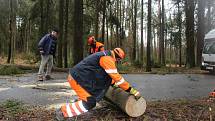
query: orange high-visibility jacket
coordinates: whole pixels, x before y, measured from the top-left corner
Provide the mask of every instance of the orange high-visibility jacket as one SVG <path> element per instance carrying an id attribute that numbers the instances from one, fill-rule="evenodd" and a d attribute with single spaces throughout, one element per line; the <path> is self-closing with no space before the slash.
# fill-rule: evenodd
<path id="1" fill-rule="evenodd" d="M 111 56 L 111 51 L 105 51 L 101 52 L 98 52 L 91 55 L 87 57 L 71 69 L 70 68 L 70 73 L 71 75 L 77 82 L 82 87 L 89 93 L 96 98 L 97 102 L 98 101 L 105 95 L 105 93 L 113 81 L 113 83 L 114 83 L 124 90 L 128 90 L 130 87 L 129 83 L 118 73 L 115 63 L 116 60 Z"/>
<path id="2" fill-rule="evenodd" d="M 97 52 L 104 51 L 104 45 L 102 43 L 98 42 L 96 42 L 95 47 L 90 47 L 89 54 L 92 54 Z"/>

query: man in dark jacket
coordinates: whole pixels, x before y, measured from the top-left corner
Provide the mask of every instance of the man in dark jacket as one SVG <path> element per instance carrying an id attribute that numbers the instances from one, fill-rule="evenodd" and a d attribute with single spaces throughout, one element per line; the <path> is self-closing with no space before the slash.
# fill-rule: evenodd
<path id="1" fill-rule="evenodd" d="M 53 29 L 51 33 L 50 34 L 46 34 L 40 41 L 38 45 L 39 50 L 41 55 L 41 62 L 38 74 L 38 81 L 43 81 L 44 79 L 44 70 L 46 63 L 47 65 L 47 69 L 45 75 L 45 79 L 49 80 L 50 78 L 51 80 L 50 72 L 51 74 L 51 70 L 53 66 L 53 59 L 55 56 L 57 42 L 56 41 L 59 35 L 59 31 L 57 29 Z"/>

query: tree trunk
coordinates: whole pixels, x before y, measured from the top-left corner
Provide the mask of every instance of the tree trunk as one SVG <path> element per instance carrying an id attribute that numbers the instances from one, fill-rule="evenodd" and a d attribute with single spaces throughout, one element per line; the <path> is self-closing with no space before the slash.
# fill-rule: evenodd
<path id="1" fill-rule="evenodd" d="M 125 8 L 125 1 L 122 1 L 122 5 L 121 3 L 122 9 L 122 16 L 121 14 L 122 18 L 121 30 L 122 36 L 121 41 L 122 45 L 120 46 L 124 46 L 125 45 L 124 40 L 125 42 L 125 30 L 126 18 L 125 20 L 126 16 L 125 18 L 125 11 L 126 13 Z"/>
<path id="2" fill-rule="evenodd" d="M 51 4 L 50 0 L 46 0 L 46 14 L 45 18 L 46 18 L 45 22 L 45 26 L 44 30 L 47 34 L 49 28 L 50 22 L 50 10 Z"/>
<path id="3" fill-rule="evenodd" d="M 195 9 L 194 4 L 194 0 L 185 0 L 185 9 L 186 19 L 185 17 L 186 21 L 186 33 L 187 49 L 187 67 L 190 68 L 194 67 L 195 65 L 195 57 L 194 42 L 195 44 L 194 39 L 194 7 Z"/>
<path id="4" fill-rule="evenodd" d="M 64 67 L 67 68 L 68 66 L 68 56 L 67 49 L 68 45 L 67 47 L 68 43 L 68 36 L 67 38 L 68 34 L 67 36 L 68 32 L 68 18 L 69 14 L 68 16 L 69 8 L 69 0 L 66 0 L 65 5 L 66 3 L 65 7 L 66 5 L 65 12 L 65 26 L 64 41 Z"/>
<path id="5" fill-rule="evenodd" d="M 153 49 L 154 51 L 154 46 L 155 46 L 157 45 L 154 45 L 155 37 L 156 37 L 155 30 L 155 26 L 152 26 L 151 31 L 152 29 L 151 35 L 152 33 L 152 37 L 150 38 L 152 38 L 150 44 L 151 42 L 151 52 L 150 50 L 151 54 L 152 66 L 154 64 L 156 59 L 155 58 L 153 53 L 154 53 Z"/>
<path id="6" fill-rule="evenodd" d="M 143 56 L 144 50 L 143 51 L 144 46 L 143 39 L 143 12 L 144 14 L 143 10 L 143 6 L 144 0 L 142 0 L 141 3 L 142 3 L 141 8 L 141 44 L 140 57 L 140 61 L 143 65 L 144 60 Z"/>
<path id="7" fill-rule="evenodd" d="M 14 61 L 15 57 L 16 48 L 16 44 L 17 34 L 16 36 L 17 31 L 17 27 L 16 22 L 17 24 L 16 15 L 17 1 L 18 0 L 11 0 L 14 2 L 12 16 L 12 52 L 11 50 L 12 54 L 11 63 L 14 63 L 15 59 Z"/>
<path id="8" fill-rule="evenodd" d="M 43 6 L 44 4 L 44 0 L 40 0 L 40 14 L 41 12 L 40 19 L 40 37 L 44 36 L 45 32 L 44 31 L 44 25 L 45 21 L 44 18 L 44 14 L 43 10 L 44 10 Z"/>
<path id="9" fill-rule="evenodd" d="M 161 21 L 162 19 L 161 28 L 161 63 L 164 67 L 165 65 L 165 52 L 164 49 L 165 51 L 164 46 L 164 40 L 165 26 L 165 19 L 164 21 L 165 15 L 164 0 L 162 0 L 162 8 Z"/>
<path id="10" fill-rule="evenodd" d="M 178 14 L 177 20 L 177 24 L 179 28 L 178 34 L 179 44 L 179 67 L 183 66 L 182 65 L 182 37 L 181 36 L 182 26 L 181 13 L 182 15 L 180 8 L 180 0 L 177 0 Z"/>
<path id="11" fill-rule="evenodd" d="M 137 0 L 135 0 L 134 3 L 134 15 L 133 28 L 133 52 L 132 57 L 133 63 L 136 59 L 136 56 L 137 52 L 136 54 L 137 49 L 137 45 L 136 40 L 137 42 L 136 37 L 136 33 L 137 29 L 136 31 L 137 25 L 136 21 L 137 23 Z"/>
<path id="12" fill-rule="evenodd" d="M 7 63 L 11 63 L 12 49 L 12 41 L 13 37 L 12 28 L 12 20 L 13 8 L 12 4 L 13 6 L 12 1 L 13 0 L 9 0 L 9 7 L 10 11 L 9 16 L 9 36 L 8 51 L 8 56 Z"/>
<path id="13" fill-rule="evenodd" d="M 101 40 L 103 44 L 104 42 L 105 37 L 104 39 L 105 36 L 105 26 L 106 12 L 106 0 L 103 0 L 103 8 L 102 12 L 103 12 L 102 25 L 102 37 Z"/>
<path id="14" fill-rule="evenodd" d="M 122 27 L 122 22 L 123 24 L 122 17 L 122 0 L 119 0 L 119 19 L 120 23 L 119 30 L 120 28 L 119 35 L 120 33 L 119 40 L 119 46 L 122 46 L 122 35 L 123 37 L 122 33 L 123 35 L 122 30 L 123 32 Z"/>
<path id="15" fill-rule="evenodd" d="M 156 41 L 157 37 L 156 34 L 157 35 L 155 31 L 156 28 L 154 28 L 154 37 L 155 35 L 154 41 L 154 52 L 153 50 L 154 54 L 154 63 L 156 63 L 158 59 L 157 54 L 157 46 Z"/>
<path id="16" fill-rule="evenodd" d="M 16 13 L 17 1 L 15 0 L 9 0 L 9 7 L 10 11 L 9 16 L 9 29 L 10 39 L 8 45 L 8 56 L 7 63 L 14 63 L 14 58 L 15 48 L 16 32 Z"/>
<path id="17" fill-rule="evenodd" d="M 113 25 L 114 24 L 110 23 L 110 37 L 109 44 L 109 48 L 113 48 Z M 109 10 L 110 8 L 110 16 L 112 13 L 111 4 Z"/>
<path id="18" fill-rule="evenodd" d="M 95 39 L 97 40 L 98 39 L 99 27 L 99 10 L 98 12 L 99 8 L 99 1 L 101 0 L 96 0 L 96 4 L 95 15 L 96 13 L 95 18 L 96 16 L 95 25 Z"/>
<path id="19" fill-rule="evenodd" d="M 28 23 L 27 36 L 27 40 L 26 38 L 27 43 L 26 41 L 27 50 L 28 54 L 30 51 L 29 47 L 30 43 L 29 45 L 31 34 L 31 21 L 32 20 L 28 19 Z"/>
<path id="20" fill-rule="evenodd" d="M 59 34 L 60 32 L 58 43 L 58 65 L 57 63 L 58 67 L 62 67 L 63 66 L 62 59 L 63 61 L 62 50 L 62 45 L 64 40 L 63 39 L 64 25 L 64 20 L 63 22 L 64 18 L 64 13 L 63 15 L 64 11 L 64 0 L 59 0 Z"/>
<path id="21" fill-rule="evenodd" d="M 116 46 L 119 47 L 120 46 L 119 37 L 119 25 L 117 23 L 116 28 L 116 37 L 115 38 L 116 42 Z M 119 0 L 116 0 L 116 13 L 115 14 L 118 19 L 119 16 Z"/>
<path id="22" fill-rule="evenodd" d="M 146 70 L 147 72 L 151 71 L 151 54 L 150 49 L 151 35 L 151 0 L 148 0 L 148 15 L 147 20 L 148 18 L 147 32 L 147 57 Z"/>
<path id="23" fill-rule="evenodd" d="M 207 1 L 199 0 L 198 1 L 198 15 L 197 13 L 198 18 L 198 22 L 197 25 L 198 23 L 197 27 L 198 25 L 197 32 L 197 65 L 200 66 L 201 66 L 202 54 L 203 47 L 204 43 L 204 32 L 205 34 L 204 29 L 204 20 L 205 6 L 205 2 Z"/>
<path id="24" fill-rule="evenodd" d="M 172 43 L 170 43 L 170 53 L 169 51 L 170 57 L 170 68 L 172 64 L 172 53 L 173 51 L 172 47 Z M 172 42 L 172 32 L 171 30 L 170 37 L 170 42 Z M 171 19 L 171 21 L 172 21 L 172 20 Z"/>
<path id="25" fill-rule="evenodd" d="M 158 29 L 158 33 L 159 43 L 158 41 L 159 46 L 157 47 L 159 47 L 158 52 L 158 62 L 160 66 L 162 64 L 161 60 L 162 56 L 162 50 L 161 52 L 162 45 L 162 41 L 161 43 L 162 39 L 161 34 L 162 33 L 161 22 L 161 5 L 160 0 L 158 0 L 158 18 L 159 24 L 158 22 L 159 28 Z"/>
<path id="26" fill-rule="evenodd" d="M 106 43 L 105 48 L 108 49 L 109 49 L 110 44 L 109 46 L 110 43 L 109 42 L 109 36 L 108 32 L 109 34 L 108 26 L 109 28 L 109 23 L 107 22 L 109 22 L 107 18 L 106 19 Z M 108 7 L 109 9 L 109 6 Z"/>
<path id="27" fill-rule="evenodd" d="M 207 24 L 206 33 L 210 31 L 212 26 L 211 20 L 212 22 L 211 14 L 212 14 L 211 10 L 212 6 L 211 7 L 212 1 L 213 0 L 207 0 L 207 6 L 208 10 L 207 15 Z"/>
<path id="28" fill-rule="evenodd" d="M 110 48 L 113 48 L 114 47 L 113 34 L 113 24 L 111 24 L 110 27 L 110 42 L 109 40 L 110 44 Z"/>
<path id="29" fill-rule="evenodd" d="M 75 0 L 74 15 L 75 16 L 74 19 L 74 41 L 73 46 L 74 44 L 73 51 L 73 59 L 74 63 L 73 63 L 74 65 L 80 62 L 83 58 L 83 0 Z"/>

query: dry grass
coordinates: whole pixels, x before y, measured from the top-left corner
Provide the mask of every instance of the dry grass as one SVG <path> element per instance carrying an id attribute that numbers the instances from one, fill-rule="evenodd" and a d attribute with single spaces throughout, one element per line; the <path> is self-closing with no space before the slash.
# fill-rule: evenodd
<path id="1" fill-rule="evenodd" d="M 25 65 L 28 66 L 37 64 L 36 60 L 36 56 L 35 58 L 34 54 L 29 54 L 31 53 L 27 54 L 21 53 L 20 54 L 16 54 L 15 58 L 14 59 L 14 63 L 13 64 L 21 65 Z M 8 64 L 7 61 L 7 57 L 0 57 L 0 64 Z"/>
<path id="2" fill-rule="evenodd" d="M 183 100 L 161 101 L 149 102 L 147 106 L 147 110 L 143 116 L 137 118 L 133 118 L 129 117 L 124 113 L 116 107 L 107 103 L 103 101 L 101 107 L 98 107 L 94 109 L 87 113 L 86 113 L 74 118 L 75 121 L 203 121 L 210 120 L 210 117 L 212 117 L 211 121 L 215 119 L 215 100 L 209 101 L 207 99 L 191 100 L 187 100 L 181 99 Z M 54 110 L 45 110 L 44 108 L 38 107 L 24 108 L 25 110 L 21 110 L 21 112 L 16 112 L 15 114 L 11 115 L 10 116 L 10 112 L 4 105 L 0 105 L 0 120 L 8 120 L 13 121 L 17 120 L 22 121 L 53 121 L 55 116 L 54 114 Z M 11 109 L 18 106 L 15 105 L 14 107 L 10 108 Z M 213 109 L 210 112 L 209 108 Z"/>

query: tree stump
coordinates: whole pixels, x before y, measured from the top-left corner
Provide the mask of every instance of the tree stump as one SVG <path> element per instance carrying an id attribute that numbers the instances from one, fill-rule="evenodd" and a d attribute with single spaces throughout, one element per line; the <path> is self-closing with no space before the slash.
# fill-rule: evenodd
<path id="1" fill-rule="evenodd" d="M 107 92 L 105 96 L 107 98 L 112 102 L 115 104 L 128 115 L 132 117 L 138 117 L 145 113 L 146 107 L 146 102 L 144 98 L 142 97 L 139 99 L 137 101 L 133 95 L 131 95 L 123 90 L 119 88 L 116 88 L 110 87 Z"/>

